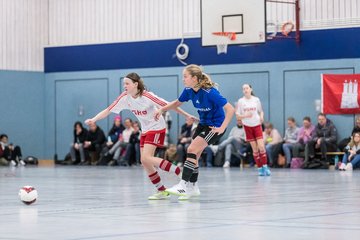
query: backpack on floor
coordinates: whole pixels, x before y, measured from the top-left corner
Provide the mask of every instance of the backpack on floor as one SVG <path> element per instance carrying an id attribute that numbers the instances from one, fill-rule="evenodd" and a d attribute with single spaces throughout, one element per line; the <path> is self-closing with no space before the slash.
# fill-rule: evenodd
<path id="1" fill-rule="evenodd" d="M 309 160 L 305 165 L 304 163 L 303 169 L 328 169 L 328 163 L 322 160 L 318 159 L 313 159 Z"/>
<path id="2" fill-rule="evenodd" d="M 291 165 L 290 165 L 292 169 L 298 169 L 302 167 L 304 160 L 303 158 L 292 158 L 291 163 Z"/>
<path id="3" fill-rule="evenodd" d="M 24 159 L 23 159 L 26 164 L 31 164 L 29 165 L 33 164 L 34 165 L 38 165 L 38 158 L 37 158 L 33 156 L 28 156 Z"/>

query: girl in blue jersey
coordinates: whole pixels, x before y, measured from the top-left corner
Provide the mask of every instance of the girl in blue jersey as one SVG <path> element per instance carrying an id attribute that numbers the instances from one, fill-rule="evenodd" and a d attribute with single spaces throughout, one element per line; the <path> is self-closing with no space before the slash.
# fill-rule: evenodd
<path id="1" fill-rule="evenodd" d="M 168 193 L 180 196 L 178 200 L 184 200 L 201 195 L 197 185 L 198 173 L 198 161 L 204 149 L 209 145 L 219 140 L 224 133 L 235 111 L 232 105 L 220 94 L 218 90 L 214 88 L 215 85 L 207 74 L 203 73 L 201 68 L 196 65 L 188 65 L 183 71 L 183 80 L 185 88 L 179 98 L 176 100 L 159 109 L 155 115 L 155 119 L 158 119 L 164 111 L 177 108 L 184 102 L 191 100 L 199 115 L 200 121 L 193 135 L 193 140 L 187 150 L 187 154 L 180 183 L 166 190 Z"/>

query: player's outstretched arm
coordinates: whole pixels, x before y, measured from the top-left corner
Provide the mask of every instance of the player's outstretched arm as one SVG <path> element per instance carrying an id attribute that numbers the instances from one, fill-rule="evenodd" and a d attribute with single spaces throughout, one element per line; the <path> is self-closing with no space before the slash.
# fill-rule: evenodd
<path id="1" fill-rule="evenodd" d="M 181 114 L 187 118 L 190 118 L 197 122 L 201 121 L 200 120 L 194 116 L 188 113 L 182 109 L 178 107 L 174 109 L 177 113 Z"/>
<path id="2" fill-rule="evenodd" d="M 110 113 L 110 112 L 107 108 L 105 109 L 99 113 L 94 117 L 90 119 L 85 120 L 85 124 L 90 125 L 88 124 L 95 123 L 97 121 L 107 117 Z"/>
<path id="3" fill-rule="evenodd" d="M 164 106 L 157 110 L 154 116 L 155 120 L 159 120 L 160 116 L 164 113 L 162 112 L 168 111 L 168 110 L 177 108 L 181 105 L 183 104 L 180 101 L 176 100 L 174 101 L 173 101 Z"/>

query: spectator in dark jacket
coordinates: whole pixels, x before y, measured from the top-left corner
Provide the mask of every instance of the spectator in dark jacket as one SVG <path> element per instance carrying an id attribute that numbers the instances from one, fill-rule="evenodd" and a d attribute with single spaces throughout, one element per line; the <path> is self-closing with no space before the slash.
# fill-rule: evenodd
<path id="1" fill-rule="evenodd" d="M 182 166 L 182 165 L 185 160 L 185 156 L 187 149 L 190 144 L 192 140 L 192 130 L 194 126 L 194 120 L 190 118 L 186 118 L 186 123 L 181 126 L 180 137 L 179 135 L 177 146 L 178 166 Z"/>
<path id="2" fill-rule="evenodd" d="M 107 142 L 104 145 L 101 152 L 100 157 L 99 165 L 107 165 L 111 161 L 111 157 L 108 153 L 110 149 L 117 146 L 117 142 L 118 142 L 122 135 L 122 133 L 125 128 L 121 121 L 121 117 L 117 114 L 114 119 L 114 121 L 113 125 L 108 134 Z"/>
<path id="3" fill-rule="evenodd" d="M 12 143 L 8 144 L 8 136 L 5 134 L 1 134 L 0 137 L 0 166 L 3 165 L 9 165 L 10 162 L 12 166 L 17 166 L 18 164 L 25 165 L 25 163 L 22 159 L 22 155 L 21 150 L 19 146 L 14 146 Z"/>
<path id="4" fill-rule="evenodd" d="M 134 156 L 135 158 L 135 163 L 136 165 L 140 165 L 140 141 L 141 133 L 139 123 L 136 121 L 135 121 L 132 126 L 133 127 L 133 131 L 131 135 L 129 140 L 129 144 L 126 147 L 126 153 L 124 159 L 124 163 L 127 165 L 131 165 L 132 161 L 131 156 Z"/>
<path id="5" fill-rule="evenodd" d="M 92 152 L 96 155 L 95 156 L 94 162 L 91 163 L 93 164 L 97 164 L 101 150 L 102 145 L 104 144 L 106 140 L 105 135 L 102 129 L 94 123 L 90 123 L 92 124 L 89 124 L 89 129 L 86 140 L 84 143 L 84 147 L 87 151 Z"/>
<path id="6" fill-rule="evenodd" d="M 109 148 L 118 141 L 119 137 L 125 128 L 123 124 L 121 122 L 121 118 L 118 114 L 117 116 L 115 116 L 113 125 L 108 134 L 108 136 L 107 147 Z"/>
<path id="7" fill-rule="evenodd" d="M 80 155 L 80 159 L 82 163 L 85 162 L 85 158 L 84 143 L 87 137 L 88 132 L 83 126 L 81 122 L 77 121 L 74 125 L 73 135 L 74 137 L 73 143 L 72 143 L 70 148 L 70 152 L 72 163 L 75 163 L 76 161 L 76 154 L 78 154 Z"/>
<path id="8" fill-rule="evenodd" d="M 326 161 L 326 152 L 331 151 L 336 151 L 337 147 L 337 130 L 331 120 L 326 118 L 326 114 L 320 113 L 318 116 L 318 123 L 315 128 L 315 132 L 312 138 L 308 143 L 305 148 L 305 162 L 310 159 L 313 159 L 315 156 L 315 152 L 318 148 L 321 152 L 321 159 Z"/>

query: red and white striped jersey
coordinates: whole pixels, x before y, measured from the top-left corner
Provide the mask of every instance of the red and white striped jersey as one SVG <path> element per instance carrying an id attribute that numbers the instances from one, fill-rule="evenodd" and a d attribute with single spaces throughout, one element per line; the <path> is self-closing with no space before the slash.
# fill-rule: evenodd
<path id="1" fill-rule="evenodd" d="M 144 91 L 142 96 L 135 98 L 125 92 L 122 93 L 108 108 L 108 110 L 114 113 L 120 113 L 121 110 L 127 109 L 131 111 L 138 119 L 141 125 L 142 131 L 143 134 L 151 130 L 161 130 L 166 128 L 166 124 L 162 115 L 157 122 L 154 118 L 155 111 L 159 108 L 166 105 L 169 102 L 157 96 L 152 92 Z"/>

